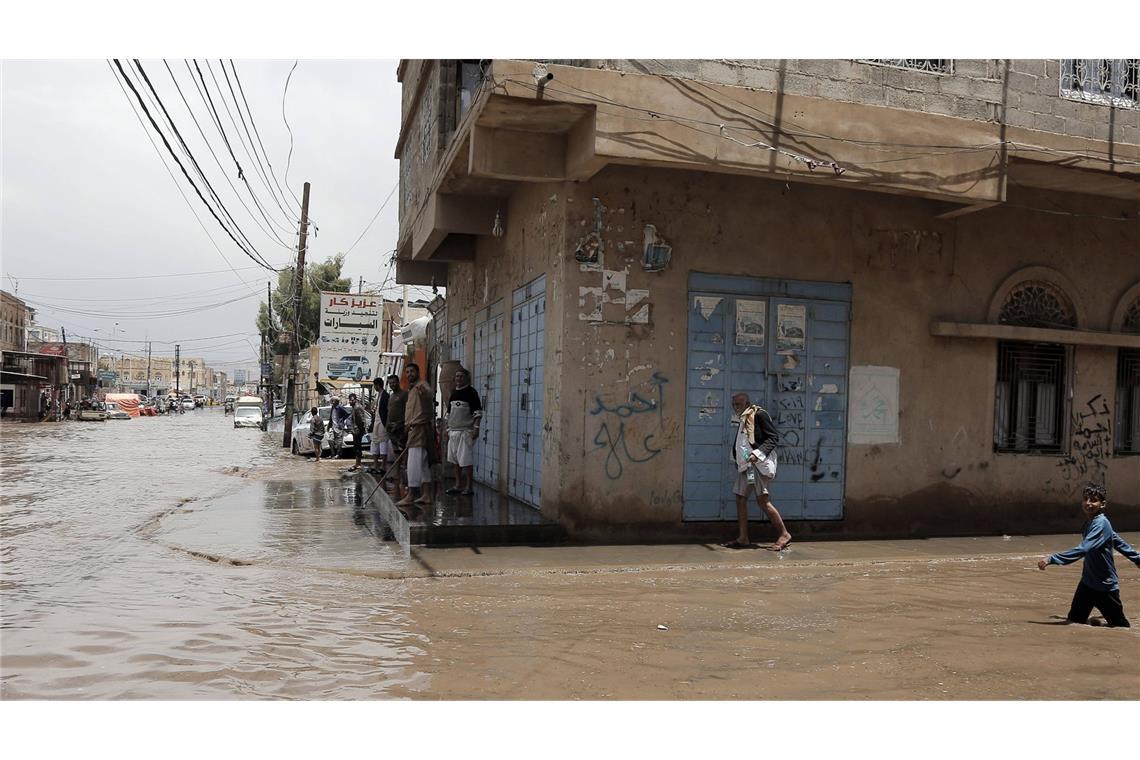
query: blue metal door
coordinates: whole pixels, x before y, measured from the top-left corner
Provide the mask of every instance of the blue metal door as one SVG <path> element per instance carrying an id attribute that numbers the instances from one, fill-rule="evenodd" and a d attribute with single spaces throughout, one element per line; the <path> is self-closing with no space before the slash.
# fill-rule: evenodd
<path id="1" fill-rule="evenodd" d="M 449 359 L 459 361 L 462 366 L 466 360 L 467 332 L 467 320 L 464 320 L 451 327 L 450 353 Z"/>
<path id="2" fill-rule="evenodd" d="M 543 379 L 545 292 L 545 278 L 541 277 L 514 292 L 511 331 L 511 395 L 508 464 L 508 491 L 510 496 L 535 506 L 541 506 L 540 494 L 543 439 Z"/>
<path id="3" fill-rule="evenodd" d="M 731 396 L 742 392 L 769 411 L 780 435 L 778 475 L 771 488 L 772 500 L 787 519 L 842 519 L 847 391 L 847 360 L 850 285 L 757 279 L 695 274 L 690 275 L 686 411 L 684 498 L 683 517 L 687 520 L 726 520 L 735 518 L 735 498 L 731 490 L 737 472 L 728 457 L 736 426 L 731 421 Z M 755 520 L 764 518 L 753 499 L 749 512 Z"/>
<path id="4" fill-rule="evenodd" d="M 501 383 L 500 374 L 502 363 L 503 335 L 503 304 L 500 300 L 476 317 L 475 338 L 475 354 L 472 383 L 479 395 L 483 408 L 483 415 L 480 426 L 480 437 L 474 449 L 473 474 L 475 479 L 496 489 L 499 485 L 500 439 L 501 423 L 499 406 L 501 395 Z"/>

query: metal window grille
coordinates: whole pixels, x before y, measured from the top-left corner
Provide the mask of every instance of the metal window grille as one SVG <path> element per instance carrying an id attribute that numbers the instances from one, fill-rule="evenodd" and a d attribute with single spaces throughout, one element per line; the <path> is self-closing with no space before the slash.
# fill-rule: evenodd
<path id="1" fill-rule="evenodd" d="M 1114 450 L 1116 454 L 1140 454 L 1140 349 L 1122 348 L 1118 354 L 1118 368 L 1116 388 L 1116 429 Z"/>
<path id="2" fill-rule="evenodd" d="M 457 94 L 458 98 L 457 109 L 457 122 L 461 120 L 475 98 L 486 77 L 489 60 L 460 60 L 458 64 L 457 83 Z"/>
<path id="3" fill-rule="evenodd" d="M 861 62 L 903 69 L 907 69 L 936 74 L 953 74 L 953 59 L 859 59 Z"/>
<path id="4" fill-rule="evenodd" d="M 1000 341 L 998 345 L 998 372 L 996 388 L 995 450 L 1001 452 L 1063 454 L 1068 393 L 1068 349 L 1063 345 Z"/>
<path id="5" fill-rule="evenodd" d="M 1140 59 L 1061 59 L 1060 93 L 1065 97 L 1124 108 L 1140 108 Z"/>

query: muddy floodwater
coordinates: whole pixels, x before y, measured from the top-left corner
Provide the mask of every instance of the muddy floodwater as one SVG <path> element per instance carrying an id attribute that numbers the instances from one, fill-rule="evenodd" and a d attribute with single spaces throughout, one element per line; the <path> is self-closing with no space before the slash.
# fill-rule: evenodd
<path id="1" fill-rule="evenodd" d="M 203 409 L 176 416 L 99 423 L 7 424 L 2 427 L 0 694 L 4 699 L 829 699 L 1140 699 L 1140 631 L 1061 625 L 1080 566 L 1036 571 L 1038 556 L 1076 544 L 1080 520 L 1075 508 L 1072 536 L 796 544 L 787 553 L 725 550 L 709 546 L 402 549 L 369 503 L 369 483 L 341 472 L 349 463 L 294 458 L 258 430 L 236 430 L 220 410 Z M 1140 570 L 1118 557 L 1125 608 L 1135 623 L 1140 617 Z"/>

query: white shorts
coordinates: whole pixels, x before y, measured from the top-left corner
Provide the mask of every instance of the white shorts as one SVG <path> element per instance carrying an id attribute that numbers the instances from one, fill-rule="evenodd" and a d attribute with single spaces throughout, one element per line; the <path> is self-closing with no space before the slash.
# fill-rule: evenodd
<path id="1" fill-rule="evenodd" d="M 770 493 L 768 487 L 772 479 L 763 478 L 755 469 L 751 467 L 743 472 L 738 472 L 733 491 L 736 496 L 747 496 L 750 490 L 755 490 L 757 495 L 766 495 Z M 746 480 L 749 469 L 755 474 L 755 483 L 750 483 Z"/>
<path id="2" fill-rule="evenodd" d="M 374 456 L 386 456 L 388 449 L 388 444 L 387 440 L 381 441 L 372 440 L 370 447 L 370 453 Z"/>
<path id="3" fill-rule="evenodd" d="M 422 447 L 416 447 L 407 449 L 407 482 L 409 487 L 419 488 L 422 484 L 431 482 L 431 470 L 428 462 L 427 449 Z"/>
<path id="4" fill-rule="evenodd" d="M 469 467 L 473 465 L 473 451 L 472 429 L 449 430 L 447 453 L 447 461 L 461 467 Z"/>

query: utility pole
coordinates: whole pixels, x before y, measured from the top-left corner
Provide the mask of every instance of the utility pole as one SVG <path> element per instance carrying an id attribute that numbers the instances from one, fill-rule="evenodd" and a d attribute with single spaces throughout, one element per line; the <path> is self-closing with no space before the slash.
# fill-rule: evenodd
<path id="1" fill-rule="evenodd" d="M 262 344 L 260 374 L 261 378 L 261 387 L 266 399 L 266 412 L 262 418 L 262 430 L 267 432 L 269 418 L 272 414 L 274 403 L 272 379 L 272 366 L 271 359 L 272 355 L 273 337 L 272 329 L 273 321 L 272 291 L 271 284 L 267 281 L 267 325 L 266 330 L 262 332 Z M 265 372 L 268 365 L 269 371 Z"/>
<path id="2" fill-rule="evenodd" d="M 282 447 L 290 448 L 295 400 L 296 370 L 298 361 L 300 320 L 303 301 L 303 279 L 306 248 L 310 183 L 305 181 L 303 191 L 297 265 L 295 269 L 292 295 L 294 303 L 294 321 L 291 339 L 290 364 L 285 403 L 284 431 Z"/>
<path id="3" fill-rule="evenodd" d="M 151 377 L 152 363 L 151 344 L 148 340 L 147 347 L 147 397 L 150 398 L 151 394 Z"/>
<path id="4" fill-rule="evenodd" d="M 363 294 L 363 278 L 361 275 L 359 278 L 358 292 L 359 294 Z"/>
<path id="5" fill-rule="evenodd" d="M 175 392 L 176 396 L 180 396 L 180 376 L 181 372 L 180 367 L 180 345 L 176 343 L 175 348 L 174 366 L 175 380 Z"/>

